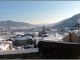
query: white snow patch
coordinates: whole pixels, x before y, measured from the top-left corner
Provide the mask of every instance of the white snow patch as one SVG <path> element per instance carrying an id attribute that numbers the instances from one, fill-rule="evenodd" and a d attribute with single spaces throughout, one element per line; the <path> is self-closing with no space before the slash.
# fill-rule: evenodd
<path id="1" fill-rule="evenodd" d="M 78 22 L 80 25 L 80 19 L 79 17 Z"/>
<path id="2" fill-rule="evenodd" d="M 32 39 L 32 37 L 30 36 L 25 36 L 23 37 L 19 36 L 14 39 L 16 40 L 25 40 Z"/>
<path id="3" fill-rule="evenodd" d="M 17 50 L 12 50 L 4 51 L 0 51 L 0 55 L 4 55 L 11 54 L 17 54 L 26 53 L 30 53 L 39 52 L 39 49 L 37 48 L 29 48 L 29 49 Z"/>

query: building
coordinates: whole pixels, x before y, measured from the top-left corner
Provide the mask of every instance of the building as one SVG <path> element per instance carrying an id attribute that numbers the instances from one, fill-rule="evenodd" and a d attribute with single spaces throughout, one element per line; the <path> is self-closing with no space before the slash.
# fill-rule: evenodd
<path id="1" fill-rule="evenodd" d="M 39 36 L 41 36 L 45 34 L 46 34 L 46 29 L 44 25 L 43 27 L 43 29 L 40 33 L 39 31 Z"/>
<path id="2" fill-rule="evenodd" d="M 21 46 L 32 45 L 33 44 L 33 40 L 31 36 L 18 36 L 14 38 L 13 43 L 14 46 Z"/>
<path id="3" fill-rule="evenodd" d="M 0 48 L 1 52 L 3 50 L 12 50 L 12 42 L 10 41 L 1 41 L 0 44 Z"/>
<path id="4" fill-rule="evenodd" d="M 62 40 L 66 42 L 80 42 L 80 39 L 78 35 L 78 31 L 77 33 L 73 32 L 71 32 L 66 36 L 62 39 Z"/>

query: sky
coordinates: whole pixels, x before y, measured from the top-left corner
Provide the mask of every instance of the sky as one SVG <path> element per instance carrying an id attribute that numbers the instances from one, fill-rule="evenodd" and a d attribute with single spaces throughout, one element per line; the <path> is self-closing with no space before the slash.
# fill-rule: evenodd
<path id="1" fill-rule="evenodd" d="M 45 24 L 49 23 L 49 24 L 58 22 L 64 19 L 71 17 L 76 14 L 80 13 L 80 1 L 0 1 L 0 21 L 13 20 L 11 21 L 24 22 L 34 24 L 40 24 L 47 23 Z"/>

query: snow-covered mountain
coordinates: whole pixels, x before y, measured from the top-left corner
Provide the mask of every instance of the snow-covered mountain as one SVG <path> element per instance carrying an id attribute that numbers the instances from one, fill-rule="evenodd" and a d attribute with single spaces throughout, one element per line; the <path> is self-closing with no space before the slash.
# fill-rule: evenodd
<path id="1" fill-rule="evenodd" d="M 63 20 L 54 24 L 53 25 L 52 23 L 53 27 L 59 28 L 68 27 L 72 27 L 76 25 L 78 21 L 78 20 L 80 17 L 80 13 L 77 14 L 69 18 Z"/>
<path id="2" fill-rule="evenodd" d="M 0 21 L 0 26 L 3 27 L 24 27 L 35 26 L 33 25 L 28 23 L 20 22 L 16 22 L 9 20 L 5 21 Z"/>

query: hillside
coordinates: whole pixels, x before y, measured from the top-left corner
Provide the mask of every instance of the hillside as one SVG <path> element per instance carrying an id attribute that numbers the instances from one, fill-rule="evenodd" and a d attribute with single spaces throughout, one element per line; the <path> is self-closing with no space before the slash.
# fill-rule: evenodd
<path id="1" fill-rule="evenodd" d="M 78 14 L 77 14 L 69 18 L 63 20 L 54 24 L 53 25 L 52 23 L 53 27 L 58 28 L 68 27 L 72 27 L 76 25 L 78 21 L 78 20 L 80 17 L 80 13 Z"/>
<path id="2" fill-rule="evenodd" d="M 25 27 L 34 26 L 32 24 L 21 22 L 16 22 L 9 20 L 5 21 L 0 21 L 0 26 L 3 27 Z"/>

